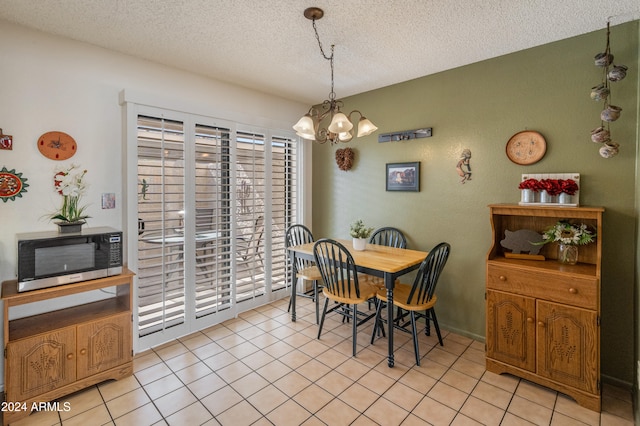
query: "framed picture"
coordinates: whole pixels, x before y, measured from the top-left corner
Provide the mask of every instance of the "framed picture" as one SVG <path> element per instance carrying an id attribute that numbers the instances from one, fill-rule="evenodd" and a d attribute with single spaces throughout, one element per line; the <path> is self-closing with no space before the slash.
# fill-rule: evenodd
<path id="1" fill-rule="evenodd" d="M 406 191 L 419 192 L 420 172 L 420 162 L 408 162 L 404 163 L 386 163 L 386 191 Z"/>

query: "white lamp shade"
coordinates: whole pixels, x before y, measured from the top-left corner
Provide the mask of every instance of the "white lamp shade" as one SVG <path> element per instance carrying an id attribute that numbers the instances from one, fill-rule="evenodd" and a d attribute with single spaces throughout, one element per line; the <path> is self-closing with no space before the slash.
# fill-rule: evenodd
<path id="1" fill-rule="evenodd" d="M 369 135 L 374 132 L 378 129 L 372 122 L 365 117 L 363 117 L 365 116 L 361 117 L 358 124 L 358 128 L 357 137 L 365 136 Z"/>
<path id="2" fill-rule="evenodd" d="M 297 135 L 305 139 L 315 140 L 315 130 L 313 120 L 310 115 L 311 114 L 307 114 L 301 118 L 293 127 L 294 130 L 296 130 Z"/>
<path id="3" fill-rule="evenodd" d="M 338 134 L 338 139 L 342 142 L 346 142 L 350 141 L 353 137 L 353 133 L 350 131 L 348 132 L 343 132 Z"/>
<path id="4" fill-rule="evenodd" d="M 316 140 L 316 135 L 312 133 L 304 133 L 296 132 L 296 135 L 301 137 L 302 138 L 307 140 L 314 141 Z"/>
<path id="5" fill-rule="evenodd" d="M 333 117 L 328 129 L 330 132 L 340 134 L 338 133 L 342 133 L 349 132 L 353 128 L 353 124 L 349 121 L 346 115 L 338 111 Z"/>

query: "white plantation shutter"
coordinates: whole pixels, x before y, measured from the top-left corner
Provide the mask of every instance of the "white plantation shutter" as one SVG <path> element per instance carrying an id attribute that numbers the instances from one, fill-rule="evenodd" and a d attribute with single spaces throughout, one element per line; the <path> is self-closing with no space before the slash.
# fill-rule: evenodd
<path id="1" fill-rule="evenodd" d="M 232 317 L 242 311 L 287 295 L 290 277 L 284 247 L 284 232 L 296 219 L 299 211 L 297 195 L 297 139 L 284 136 L 273 137 L 268 129 L 238 130 L 235 123 L 137 105 L 130 117 L 136 120 L 130 134 L 137 138 L 127 143 L 127 149 L 135 146 L 135 155 L 128 152 L 127 157 L 136 164 L 137 203 L 135 209 L 128 209 L 144 228 L 136 235 L 129 232 L 130 264 L 136 273 L 138 349 L 153 346 Z"/>
<path id="2" fill-rule="evenodd" d="M 265 220 L 265 202 L 269 200 L 265 191 L 265 135 L 247 132 L 238 132 L 236 142 L 236 180 L 235 184 L 236 192 L 236 228 L 237 232 L 236 245 L 236 301 L 242 301 L 256 298 L 265 294 Z"/>
<path id="3" fill-rule="evenodd" d="M 297 168 L 297 155 L 295 142 L 292 138 L 278 137 L 272 137 L 271 142 L 271 169 L 272 233 L 271 263 L 272 267 L 271 274 L 271 287 L 272 291 L 282 290 L 288 288 L 290 281 L 290 272 L 287 263 L 287 258 L 285 248 L 285 236 L 287 228 L 296 222 L 297 212 L 297 177 L 295 172 Z"/>
<path id="4" fill-rule="evenodd" d="M 145 240 L 138 245 L 138 327 L 140 336 L 185 323 L 184 251 L 183 246 L 170 238 L 180 226 L 180 211 L 184 210 L 185 177 L 184 172 L 184 127 L 183 122 L 140 116 L 138 122 L 138 207 L 139 221 L 144 224 L 144 232 Z"/>
<path id="5" fill-rule="evenodd" d="M 232 287 L 231 264 L 231 239 L 230 158 L 230 130 L 202 125 L 196 125 L 195 146 L 195 249 L 196 263 L 195 296 L 195 313 L 197 318 L 231 308 Z M 218 238 L 208 242 L 206 232 L 217 232 Z M 200 242 L 203 235 L 205 242 Z"/>

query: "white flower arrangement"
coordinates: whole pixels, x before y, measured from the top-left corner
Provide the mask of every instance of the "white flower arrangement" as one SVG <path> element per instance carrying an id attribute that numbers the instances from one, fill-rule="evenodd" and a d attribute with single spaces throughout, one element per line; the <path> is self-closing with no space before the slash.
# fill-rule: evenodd
<path id="1" fill-rule="evenodd" d="M 79 166 L 73 164 L 65 169 L 57 169 L 54 178 L 54 187 L 57 193 L 63 197 L 63 203 L 60 209 L 56 214 L 51 216 L 51 219 L 58 219 L 64 222 L 75 222 L 82 221 L 90 216 L 83 214 L 87 206 L 79 206 L 79 202 L 81 198 L 85 193 L 86 185 L 82 180 L 87 172 L 86 170 L 72 174 L 73 170 L 77 169 Z"/>
<path id="2" fill-rule="evenodd" d="M 543 234 L 543 241 L 539 244 L 545 244 L 551 242 L 557 242 L 561 244 L 572 245 L 585 245 L 595 241 L 596 233 L 588 229 L 587 225 L 583 224 L 575 225 L 576 224 L 571 224 L 567 221 L 558 221 L 555 225 L 548 229 Z"/>

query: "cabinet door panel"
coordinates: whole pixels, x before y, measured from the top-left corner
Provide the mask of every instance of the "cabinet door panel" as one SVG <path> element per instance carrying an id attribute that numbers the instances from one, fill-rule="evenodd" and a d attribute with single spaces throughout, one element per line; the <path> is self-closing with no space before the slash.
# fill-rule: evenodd
<path id="1" fill-rule="evenodd" d="M 74 382 L 76 377 L 75 341 L 76 343 L 75 328 L 66 328 L 58 331 L 8 343 L 6 366 L 11 373 L 6 375 L 6 401 L 13 402 L 22 401 L 67 384 Z"/>
<path id="2" fill-rule="evenodd" d="M 487 291 L 487 330 L 486 334 L 487 352 L 488 357 L 531 371 L 535 371 L 535 300 L 528 297 L 493 291 Z"/>
<path id="3" fill-rule="evenodd" d="M 132 326 L 130 312 L 105 319 L 96 321 L 78 326 L 78 353 L 77 374 L 79 379 L 101 372 L 120 365 L 132 359 Z"/>
<path id="4" fill-rule="evenodd" d="M 597 393 L 598 367 L 599 328 L 597 324 L 597 314 L 593 311 L 538 301 L 538 374 L 543 376 L 592 393 Z"/>

